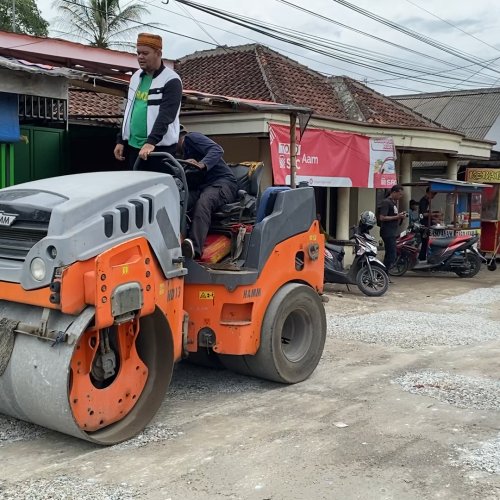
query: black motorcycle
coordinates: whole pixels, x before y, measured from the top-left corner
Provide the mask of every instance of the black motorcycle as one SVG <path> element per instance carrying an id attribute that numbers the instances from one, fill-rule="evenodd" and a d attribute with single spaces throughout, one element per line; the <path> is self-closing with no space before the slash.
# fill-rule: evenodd
<path id="1" fill-rule="evenodd" d="M 344 247 L 339 245 L 335 245 L 328 242 L 325 245 L 325 264 L 324 279 L 325 283 L 356 284 L 362 293 L 368 296 L 381 296 L 388 290 L 389 279 L 384 265 L 381 261 L 377 259 L 377 246 L 375 238 L 368 233 L 376 222 L 374 214 L 369 212 L 373 217 L 373 226 L 370 219 L 368 224 L 361 222 L 354 230 L 351 239 L 354 240 L 354 246 L 356 255 L 352 264 L 347 271 L 344 267 L 343 261 L 345 253 Z"/>

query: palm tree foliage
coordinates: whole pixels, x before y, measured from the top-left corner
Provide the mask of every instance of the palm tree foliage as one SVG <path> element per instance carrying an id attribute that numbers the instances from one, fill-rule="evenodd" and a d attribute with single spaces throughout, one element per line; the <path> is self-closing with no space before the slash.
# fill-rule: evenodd
<path id="1" fill-rule="evenodd" d="M 140 20 L 150 12 L 142 3 L 130 3 L 122 9 L 120 5 L 120 0 L 55 0 L 52 5 L 57 8 L 59 16 L 56 20 L 56 27 L 60 28 L 60 34 L 93 46 L 103 48 L 129 48 L 135 46 L 133 39 L 138 32 L 144 30 L 144 25 Z M 154 23 L 147 26 L 155 26 L 158 24 Z"/>

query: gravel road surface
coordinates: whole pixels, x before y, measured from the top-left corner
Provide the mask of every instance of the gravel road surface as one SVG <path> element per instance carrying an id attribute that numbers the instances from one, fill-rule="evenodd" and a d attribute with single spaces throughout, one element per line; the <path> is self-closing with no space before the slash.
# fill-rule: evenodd
<path id="1" fill-rule="evenodd" d="M 473 279 L 462 279 L 449 275 L 420 276 L 416 274 L 395 279 L 385 297 L 367 299 L 357 289 L 331 285 L 327 290 L 328 335 L 324 353 L 317 370 L 307 381 L 290 387 L 182 363 L 176 367 L 172 386 L 157 416 L 140 436 L 119 445 L 103 448 L 26 423 L 0 416 L 0 499 L 63 499 L 106 500 L 151 499 L 171 500 L 226 499 L 286 500 L 293 499 L 448 499 L 487 500 L 500 499 L 500 272 L 483 271 Z"/>

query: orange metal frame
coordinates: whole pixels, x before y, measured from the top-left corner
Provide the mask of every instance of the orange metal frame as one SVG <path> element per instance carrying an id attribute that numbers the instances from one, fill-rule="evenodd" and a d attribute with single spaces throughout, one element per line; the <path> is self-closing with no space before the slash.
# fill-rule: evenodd
<path id="1" fill-rule="evenodd" d="M 316 220 L 308 232 L 297 235 L 278 244 L 274 249 L 256 282 L 251 285 L 238 287 L 232 292 L 222 285 L 184 284 L 183 277 L 166 280 L 146 240 L 140 237 L 121 244 L 92 259 L 74 264 L 64 269 L 61 278 L 60 304 L 50 303 L 50 292 L 48 288 L 25 292 L 19 284 L 3 283 L 0 292 L 0 298 L 59 310 L 70 315 L 77 315 L 88 305 L 93 305 L 96 310 L 94 327 L 96 331 L 113 325 L 114 319 L 111 309 L 111 294 L 118 285 L 129 282 L 141 283 L 144 303 L 139 316 L 149 315 L 158 307 L 168 321 L 172 333 L 175 360 L 181 359 L 183 351 L 182 326 L 185 311 L 189 314 L 187 350 L 195 353 L 198 348 L 198 333 L 204 327 L 212 328 L 216 335 L 215 352 L 234 355 L 255 354 L 259 347 L 261 326 L 267 306 L 278 289 L 288 282 L 303 282 L 322 293 L 323 281 L 324 255 L 322 251 L 324 240 Z M 319 243 L 321 249 L 315 261 L 309 255 L 309 247 Z M 296 256 L 300 251 L 304 264 L 300 270 L 296 266 Z"/>
<path id="2" fill-rule="evenodd" d="M 187 349 L 190 353 L 198 350 L 198 333 L 204 327 L 212 328 L 216 335 L 216 342 L 212 349 L 217 353 L 239 355 L 256 353 L 260 344 L 260 330 L 267 307 L 277 290 L 287 282 L 304 282 L 321 293 L 323 286 L 324 258 L 323 248 L 324 238 L 319 229 L 319 224 L 315 221 L 308 232 L 297 235 L 278 244 L 274 249 L 256 282 L 251 285 L 238 287 L 232 292 L 222 285 L 184 284 L 183 277 L 166 280 L 146 240 L 140 237 L 121 244 L 92 259 L 74 264 L 64 269 L 61 278 L 60 304 L 50 303 L 50 292 L 48 288 L 25 292 L 19 284 L 3 283 L 0 292 L 2 299 L 56 309 L 71 315 L 78 315 L 88 304 L 96 308 L 95 322 L 92 328 L 97 331 L 113 325 L 114 319 L 111 309 L 111 294 L 118 285 L 129 282 L 141 283 L 144 303 L 139 316 L 150 315 L 157 307 L 162 311 L 171 329 L 174 347 L 174 359 L 179 360 L 183 354 L 182 326 L 185 310 L 189 316 Z M 320 243 L 319 255 L 314 261 L 309 254 L 309 246 Z M 304 264 L 300 270 L 296 266 L 296 256 L 300 251 Z"/>
<path id="3" fill-rule="evenodd" d="M 94 306 L 96 311 L 93 328 L 97 330 L 113 326 L 114 318 L 111 309 L 111 295 L 117 286 L 129 282 L 140 283 L 143 294 L 144 303 L 138 316 L 147 316 L 157 308 L 161 310 L 171 329 L 174 346 L 174 359 L 182 358 L 182 325 L 184 316 L 183 301 L 184 281 L 183 277 L 166 280 L 145 238 L 137 238 L 116 246 L 94 258 L 64 268 L 60 280 L 60 304 L 51 303 L 49 287 L 27 291 L 15 283 L 2 283 L 0 290 L 0 299 L 54 309 L 58 309 L 63 313 L 76 316 L 89 305 Z"/>
<path id="4" fill-rule="evenodd" d="M 71 379 L 69 399 L 74 417 L 81 429 L 91 432 L 118 421 L 131 411 L 145 387 L 149 370 L 138 355 L 135 342 L 140 328 L 140 317 L 150 315 L 157 309 L 162 312 L 171 331 L 175 361 L 181 359 L 185 349 L 194 353 L 198 348 L 198 332 L 207 326 L 215 332 L 216 340 L 213 350 L 218 353 L 239 355 L 256 353 L 260 344 L 261 325 L 268 305 L 277 290 L 287 282 L 304 282 L 321 293 L 323 287 L 324 237 L 320 232 L 318 223 L 314 222 L 309 232 L 297 235 L 277 245 L 274 249 L 256 282 L 251 285 L 238 287 L 232 291 L 221 285 L 184 284 L 184 277 L 166 280 L 145 238 L 137 238 L 118 245 L 94 258 L 65 267 L 60 274 L 60 301 L 51 301 L 50 287 L 29 291 L 23 290 L 19 284 L 3 283 L 0 289 L 0 299 L 59 310 L 63 313 L 76 316 L 89 305 L 96 307 L 94 322 L 79 338 L 71 361 Z M 116 328 L 115 340 L 119 353 L 116 378 L 109 386 L 96 387 L 92 375 L 92 366 L 99 349 L 102 332 L 107 328 Z M 139 283 L 142 291 L 143 303 L 138 318 L 116 325 L 112 309 L 112 295 L 117 286 L 130 282 Z M 183 324 L 186 309 L 189 316 L 187 346 L 183 346 Z M 304 263 L 297 266 L 297 257 Z"/>
<path id="5" fill-rule="evenodd" d="M 323 291 L 324 261 L 324 236 L 320 233 L 319 224 L 315 220 L 308 233 L 303 233 L 288 239 L 275 247 L 256 282 L 251 285 L 238 287 L 232 292 L 222 285 L 185 284 L 185 307 L 189 315 L 188 338 L 187 348 L 191 353 L 198 350 L 198 334 L 201 329 L 208 327 L 216 333 L 216 344 L 212 347 L 216 353 L 239 355 L 256 353 L 259 347 L 261 326 L 267 307 L 277 290 L 287 282 L 304 282 L 319 292 Z M 309 246 L 319 244 L 320 251 L 316 260 L 311 259 L 309 255 Z M 304 266 L 300 271 L 296 267 L 296 256 L 298 252 L 304 253 Z"/>

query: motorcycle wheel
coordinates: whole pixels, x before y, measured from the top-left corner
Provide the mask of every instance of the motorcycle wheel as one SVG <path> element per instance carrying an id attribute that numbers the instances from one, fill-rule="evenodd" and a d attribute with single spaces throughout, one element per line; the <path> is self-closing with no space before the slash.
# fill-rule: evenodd
<path id="1" fill-rule="evenodd" d="M 456 271 L 457 275 L 462 278 L 470 278 L 475 276 L 480 270 L 482 261 L 475 253 L 467 252 L 465 256 L 466 263 L 469 266 L 469 270 L 465 271 Z"/>
<path id="2" fill-rule="evenodd" d="M 388 290 L 389 280 L 387 273 L 381 268 L 377 266 L 372 266 L 373 280 L 371 279 L 368 267 L 363 267 L 357 272 L 356 281 L 357 285 L 361 292 L 368 296 L 374 297 L 383 295 Z"/>
<path id="3" fill-rule="evenodd" d="M 397 259 L 394 265 L 388 270 L 388 274 L 392 276 L 403 276 L 408 270 L 410 266 L 410 262 L 407 256 L 403 255 L 402 255 L 397 258 Z"/>

